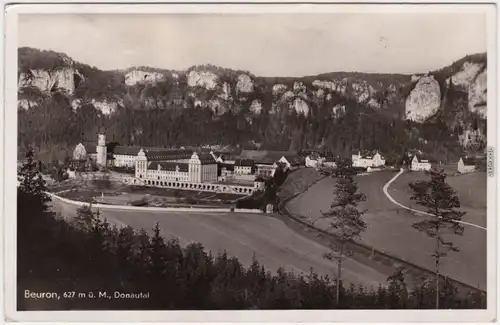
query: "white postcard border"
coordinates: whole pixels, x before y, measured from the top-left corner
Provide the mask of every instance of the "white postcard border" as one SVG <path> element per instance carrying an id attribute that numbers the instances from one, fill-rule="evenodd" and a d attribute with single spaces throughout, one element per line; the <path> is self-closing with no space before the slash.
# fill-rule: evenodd
<path id="1" fill-rule="evenodd" d="M 4 18 L 6 41 L 5 45 L 4 112 L 4 189 L 4 254 L 5 258 L 4 275 L 6 318 L 15 321 L 51 321 L 82 322 L 108 321 L 119 322 L 212 322 L 381 322 L 401 322 L 405 321 L 422 322 L 470 322 L 491 321 L 496 317 L 497 257 L 497 222 L 495 216 L 497 201 L 497 184 L 498 163 L 495 167 L 495 177 L 488 177 L 487 235 L 488 303 L 488 310 L 389 310 L 366 311 L 358 310 L 341 310 L 309 311 L 303 310 L 269 311 L 260 310 L 256 311 L 38 311 L 20 312 L 16 311 L 16 198 L 15 186 L 16 182 L 16 162 L 9 153 L 17 152 L 17 59 L 17 19 L 19 14 L 38 13 L 126 13 L 130 14 L 149 13 L 266 13 L 361 12 L 378 13 L 390 11 L 399 12 L 407 10 L 426 13 L 437 12 L 484 12 L 484 5 L 471 5 L 466 7 L 435 4 L 429 5 L 382 5 L 375 4 L 325 5 L 301 5 L 241 4 L 166 5 L 154 4 L 142 5 L 119 4 L 94 4 L 75 5 L 61 4 L 55 5 L 32 5 L 22 4 L 8 6 Z M 496 126 L 498 122 L 497 117 L 498 98 L 494 90 L 497 89 L 497 57 L 496 40 L 497 36 L 496 11 L 487 10 L 488 40 L 488 113 L 488 146 L 496 148 L 498 133 Z"/>

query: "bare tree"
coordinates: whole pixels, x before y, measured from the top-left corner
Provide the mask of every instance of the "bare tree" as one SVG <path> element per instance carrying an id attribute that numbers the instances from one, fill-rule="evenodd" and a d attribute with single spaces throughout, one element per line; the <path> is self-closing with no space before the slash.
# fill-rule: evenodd
<path id="1" fill-rule="evenodd" d="M 435 239 L 435 249 L 432 255 L 435 261 L 436 287 L 436 309 L 439 308 L 440 291 L 439 286 L 440 268 L 441 258 L 447 256 L 448 251 L 458 251 L 459 249 L 450 241 L 445 240 L 444 235 L 463 235 L 464 228 L 460 224 L 462 217 L 465 213 L 455 209 L 460 207 L 460 201 L 454 190 L 445 182 L 446 176 L 444 170 L 432 170 L 425 173 L 431 179 L 427 181 L 418 181 L 408 184 L 413 191 L 411 199 L 420 205 L 426 208 L 429 218 L 413 224 L 414 228 L 425 233 L 430 237 Z"/>

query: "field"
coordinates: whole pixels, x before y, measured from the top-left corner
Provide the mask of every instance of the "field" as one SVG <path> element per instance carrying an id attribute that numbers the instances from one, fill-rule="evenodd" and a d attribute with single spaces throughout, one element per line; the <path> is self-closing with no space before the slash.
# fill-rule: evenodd
<path id="1" fill-rule="evenodd" d="M 100 208 L 101 217 L 106 219 L 111 223 L 120 226 L 128 225 L 136 229 L 144 229 L 151 233 L 156 223 L 159 223 L 163 236 L 168 239 L 178 237 L 180 245 L 185 246 L 193 242 L 199 242 L 214 255 L 225 250 L 231 256 L 236 256 L 246 266 L 250 265 L 254 256 L 265 266 L 268 271 L 274 272 L 280 267 L 298 273 L 309 274 L 311 269 L 321 275 L 332 275 L 336 264 L 325 259 L 322 254 L 328 252 L 328 248 L 315 241 L 288 228 L 283 221 L 261 214 L 229 213 L 203 213 L 171 212 L 116 210 Z M 376 288 L 379 283 L 385 283 L 387 276 L 372 268 L 354 261 L 346 261 L 344 274 L 346 283 L 362 284 Z M 76 212 L 74 207 L 55 199 L 52 204 L 54 211 L 68 218 L 74 217 Z"/>
<path id="2" fill-rule="evenodd" d="M 434 270 L 434 262 L 431 256 L 434 248 L 434 241 L 425 235 L 412 228 L 412 224 L 422 219 L 422 217 L 399 207 L 393 204 L 383 193 L 382 188 L 397 173 L 393 172 L 377 172 L 369 175 L 356 177 L 359 188 L 367 197 L 367 201 L 362 203 L 360 207 L 366 210 L 364 218 L 368 225 L 367 229 L 362 235 L 360 242 L 395 256 L 431 270 Z M 452 252 L 443 262 L 442 269 L 443 273 L 453 278 L 484 290 L 486 289 L 486 235 L 484 230 L 468 227 L 463 237 L 454 238 L 454 242 L 460 247 L 460 252 Z M 327 229 L 329 225 L 326 220 L 320 219 L 321 211 L 327 211 L 333 199 L 333 188 L 335 180 L 331 178 L 326 178 L 313 186 L 306 192 L 289 202 L 288 207 L 292 213 L 302 216 L 304 220 L 315 223 L 320 228 Z M 405 205 L 409 202 L 409 193 L 407 189 L 408 178 L 400 178 L 389 189 L 390 194 L 399 202 Z M 468 200 L 471 205 L 481 206 L 473 197 L 469 196 Z M 469 192 L 462 187 L 460 195 L 465 195 Z M 460 181 L 449 178 L 451 183 Z M 478 220 L 482 218 L 476 215 L 473 219 Z M 468 199 L 464 199 L 464 206 Z"/>
<path id="3" fill-rule="evenodd" d="M 279 196 L 282 200 L 288 198 L 289 198 L 295 194 L 302 192 L 319 180 L 323 177 L 319 172 L 312 168 L 301 168 L 292 172 L 291 172 L 285 181 L 280 187 Z"/>
<path id="4" fill-rule="evenodd" d="M 467 213 L 463 218 L 464 221 L 473 223 L 481 226 L 486 227 L 487 188 L 486 188 L 487 174 L 483 172 L 477 172 L 458 176 L 448 175 L 446 181 L 456 192 L 461 204 L 460 210 Z M 423 209 L 408 199 L 411 195 L 411 190 L 408 184 L 415 181 L 428 179 L 423 172 L 410 172 L 402 174 L 391 186 L 389 193 L 399 202 L 407 206 L 417 209 Z"/>

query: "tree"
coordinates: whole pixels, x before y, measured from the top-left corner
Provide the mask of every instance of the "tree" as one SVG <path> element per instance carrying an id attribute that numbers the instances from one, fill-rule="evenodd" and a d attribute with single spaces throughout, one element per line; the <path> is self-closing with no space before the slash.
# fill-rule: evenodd
<path id="1" fill-rule="evenodd" d="M 91 232 L 95 228 L 96 228 L 100 221 L 100 215 L 99 211 L 93 212 L 91 204 L 89 205 L 84 205 L 77 209 L 77 214 L 75 218 L 71 220 L 71 223 L 76 229 L 87 232 Z"/>
<path id="2" fill-rule="evenodd" d="M 359 203 L 366 200 L 365 194 L 358 192 L 357 185 L 353 178 L 353 170 L 348 164 L 341 163 L 336 173 L 338 178 L 334 190 L 334 200 L 331 205 L 329 211 L 322 213 L 322 217 L 327 219 L 330 223 L 329 230 L 334 228 L 337 239 L 337 247 L 332 247 L 331 252 L 325 254 L 325 258 L 337 261 L 337 277 L 336 284 L 337 288 L 336 297 L 337 305 L 339 305 L 342 276 L 342 270 L 343 262 L 353 254 L 348 249 L 347 244 L 354 239 L 359 237 L 361 233 L 365 230 L 367 226 L 363 219 L 364 211 L 360 211 L 357 207 Z"/>
<path id="3" fill-rule="evenodd" d="M 458 247 L 454 246 L 453 242 L 445 240 L 444 234 L 459 235 L 463 235 L 464 228 L 460 224 L 462 217 L 465 213 L 457 210 L 460 206 L 460 201 L 454 190 L 445 182 L 446 176 L 444 170 L 432 170 L 425 173 L 431 179 L 427 181 L 418 181 L 410 183 L 409 185 L 413 192 L 411 199 L 420 205 L 426 208 L 429 218 L 413 224 L 414 228 L 426 234 L 435 240 L 435 249 L 432 255 L 435 261 L 436 285 L 436 309 L 439 309 L 439 304 L 440 292 L 439 288 L 440 266 L 441 258 L 447 256 L 448 251 L 458 251 Z"/>
<path id="4" fill-rule="evenodd" d="M 27 152 L 25 161 L 18 173 L 18 178 L 19 186 L 18 190 L 19 196 L 18 201 L 23 203 L 24 206 L 28 206 L 34 209 L 39 208 L 43 211 L 47 211 L 48 208 L 47 203 L 51 201 L 50 197 L 46 192 L 46 184 L 40 172 L 38 164 L 33 158 L 34 154 L 31 148 Z"/>
<path id="5" fill-rule="evenodd" d="M 400 267 L 391 275 L 387 279 L 388 283 L 389 303 L 389 308 L 405 308 L 407 305 L 408 292 L 404 274 L 404 268 Z"/>

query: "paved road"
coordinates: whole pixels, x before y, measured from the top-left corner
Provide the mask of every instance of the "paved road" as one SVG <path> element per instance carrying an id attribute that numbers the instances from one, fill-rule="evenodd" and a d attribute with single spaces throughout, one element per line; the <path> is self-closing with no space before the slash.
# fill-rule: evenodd
<path id="1" fill-rule="evenodd" d="M 385 184 L 397 174 L 381 172 L 355 178 L 361 191 L 366 194 L 368 200 L 359 206 L 363 209 L 367 209 L 364 218 L 368 225 L 367 229 L 362 235 L 361 242 L 431 270 L 434 268 L 434 260 L 430 255 L 434 249 L 434 241 L 424 234 L 412 228 L 412 224 L 424 218 L 394 204 L 386 197 L 382 189 Z M 452 240 L 459 246 L 460 252 L 450 252 L 448 257 L 443 260 L 442 269 L 443 273 L 463 282 L 481 289 L 486 290 L 486 268 L 486 230 L 474 227 L 467 227 L 463 236 L 453 236 Z M 294 213 L 308 217 L 313 221 L 321 215 L 321 211 L 327 211 L 333 199 L 334 179 L 326 178 L 312 187 L 306 192 L 290 202 L 287 207 Z M 408 207 L 408 203 L 402 200 L 401 193 L 391 186 L 387 191 L 397 200 Z M 328 224 L 321 220 L 314 225 L 327 228 Z M 466 220 L 478 224 L 470 219 Z"/>
<path id="2" fill-rule="evenodd" d="M 323 254 L 328 252 L 328 248 L 289 229 L 282 221 L 268 216 L 262 215 L 235 213 L 171 213 L 147 211 L 142 212 L 101 208 L 100 212 L 109 222 L 121 225 L 129 225 L 138 229 L 143 228 L 150 231 L 158 221 L 164 237 L 169 238 L 175 237 L 179 239 L 181 245 L 185 246 L 192 242 L 200 242 L 214 254 L 226 250 L 229 255 L 238 257 L 244 265 L 249 265 L 254 254 L 260 262 L 264 264 L 268 270 L 274 271 L 281 267 L 291 271 L 308 274 L 311 268 L 320 275 L 335 274 L 335 264 L 323 258 Z M 376 287 L 380 283 L 385 283 L 387 276 L 358 262 L 349 260 L 345 262 L 344 275 L 344 281 Z M 75 207 L 55 199 L 53 203 L 53 210 L 71 218 L 77 213 Z"/>
<path id="3" fill-rule="evenodd" d="M 396 200 L 392 197 L 388 190 L 391 184 L 397 180 L 399 176 L 400 176 L 405 172 L 402 168 L 399 173 L 398 173 L 385 184 L 382 189 L 387 198 L 394 204 L 402 208 L 415 213 L 427 216 L 435 216 L 437 215 L 433 214 L 423 211 L 416 209 L 411 208 L 402 204 Z M 477 224 L 471 222 L 463 221 L 459 221 L 457 222 L 463 225 L 463 226 L 472 227 L 484 230 L 485 230 L 486 232 L 487 228 Z"/>

